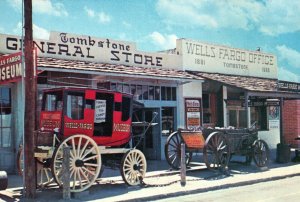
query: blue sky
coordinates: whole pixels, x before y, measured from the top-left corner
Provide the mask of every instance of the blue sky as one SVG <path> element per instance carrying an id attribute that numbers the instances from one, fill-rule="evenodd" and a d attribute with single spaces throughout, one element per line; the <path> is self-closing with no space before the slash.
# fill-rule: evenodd
<path id="1" fill-rule="evenodd" d="M 278 60 L 278 70 L 279 79 L 289 81 L 300 82 L 300 1 L 296 0 L 33 0 L 33 25 L 35 38 L 48 39 L 50 31 L 58 31 L 84 35 L 89 35 L 101 38 L 108 38 L 135 42 L 139 50 L 148 51 L 164 50 L 176 47 L 176 38 L 187 38 L 215 44 L 223 45 L 250 50 L 254 50 L 260 47 L 263 52 L 275 54 Z M 22 25 L 21 0 L 0 0 L 0 33 L 8 34 L 21 35 Z"/>

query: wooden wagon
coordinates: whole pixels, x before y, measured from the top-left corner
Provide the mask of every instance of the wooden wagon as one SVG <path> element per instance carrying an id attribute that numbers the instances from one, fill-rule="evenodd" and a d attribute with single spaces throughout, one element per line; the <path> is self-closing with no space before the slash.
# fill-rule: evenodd
<path id="1" fill-rule="evenodd" d="M 209 129 L 205 128 L 198 131 L 192 131 L 180 129 L 169 136 L 165 145 L 165 156 L 168 163 L 173 169 L 180 169 L 181 149 L 180 144 L 183 143 L 186 145 L 186 163 L 188 164 L 191 160 L 194 153 L 202 152 L 204 161 L 208 169 L 227 169 L 232 155 L 238 155 L 245 156 L 248 163 L 249 163 L 253 160 L 258 167 L 262 167 L 267 166 L 269 159 L 269 148 L 266 142 L 258 138 L 258 131 L 252 127 L 248 129 Z"/>

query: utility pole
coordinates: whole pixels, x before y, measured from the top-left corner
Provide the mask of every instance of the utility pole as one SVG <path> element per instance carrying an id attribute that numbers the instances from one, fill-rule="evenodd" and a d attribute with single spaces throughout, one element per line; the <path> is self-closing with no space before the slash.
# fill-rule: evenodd
<path id="1" fill-rule="evenodd" d="M 24 122 L 25 120 L 24 129 L 24 169 L 24 182 L 25 198 L 36 198 L 36 168 L 34 156 L 35 140 L 34 132 L 35 130 L 35 122 L 36 84 L 36 79 L 34 75 L 35 71 L 34 69 L 33 56 L 33 45 L 32 22 L 32 0 L 24 0 L 24 4 L 25 32 L 24 44 L 25 48 L 25 106 L 25 113 Z"/>

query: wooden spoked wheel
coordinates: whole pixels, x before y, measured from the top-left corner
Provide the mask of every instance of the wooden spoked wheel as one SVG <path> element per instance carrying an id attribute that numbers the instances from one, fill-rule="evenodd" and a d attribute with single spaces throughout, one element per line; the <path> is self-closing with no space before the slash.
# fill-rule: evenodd
<path id="1" fill-rule="evenodd" d="M 136 185 L 140 184 L 140 178 L 144 178 L 147 168 L 146 159 L 144 155 L 140 150 L 136 149 L 132 149 L 125 153 L 122 159 L 121 164 L 120 170 L 122 177 L 126 184 L 133 186 Z"/>
<path id="2" fill-rule="evenodd" d="M 253 144 L 253 159 L 257 167 L 262 167 L 266 166 L 269 162 L 269 148 L 266 142 L 262 140 L 256 140 Z"/>
<path id="3" fill-rule="evenodd" d="M 36 161 L 37 185 L 38 188 L 44 188 L 54 182 L 54 178 L 53 178 L 50 165 L 51 165 L 51 159 L 35 158 Z M 24 170 L 24 151 L 22 146 L 20 146 L 17 155 L 17 164 L 18 174 L 22 176 L 23 176 Z"/>
<path id="4" fill-rule="evenodd" d="M 205 142 L 205 145 L 203 149 L 203 153 L 204 161 L 208 169 L 213 169 L 211 170 L 220 169 L 227 169 L 230 158 L 230 150 L 228 142 L 226 138 L 222 133 L 218 132 L 212 132 L 208 137 Z"/>
<path id="5" fill-rule="evenodd" d="M 62 185 L 62 181 L 63 153 L 63 147 L 70 147 L 70 192 L 80 192 L 85 190 L 91 186 L 95 181 L 98 178 L 101 167 L 101 159 L 100 152 L 97 145 L 94 140 L 85 135 L 77 134 L 72 136 L 71 136 L 64 140 L 60 144 L 55 151 L 53 156 L 52 165 L 52 171 L 56 182 L 61 186 Z"/>
<path id="6" fill-rule="evenodd" d="M 176 132 L 174 132 L 169 136 L 165 145 L 165 157 L 169 165 L 174 169 L 180 169 L 181 165 L 181 143 L 183 143 L 183 140 L 177 130 Z M 192 152 L 186 152 L 186 164 L 187 166 L 190 162 L 192 158 Z"/>

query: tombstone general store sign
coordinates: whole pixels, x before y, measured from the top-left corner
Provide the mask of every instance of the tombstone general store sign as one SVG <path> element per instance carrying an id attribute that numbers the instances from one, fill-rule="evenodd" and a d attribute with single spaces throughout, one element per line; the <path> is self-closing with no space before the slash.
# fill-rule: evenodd
<path id="1" fill-rule="evenodd" d="M 156 67 L 160 68 L 165 67 L 177 67 L 179 59 L 177 55 L 172 55 L 164 53 L 153 53 L 138 51 L 136 49 L 135 43 L 99 38 L 88 36 L 84 36 L 58 32 L 51 32 L 50 40 L 43 40 L 35 39 L 34 44 L 38 51 L 38 55 L 42 57 L 48 57 L 64 59 L 85 61 L 94 62 L 100 62 L 114 64 L 119 64 L 136 66 L 147 67 Z M 0 52 L 9 53 L 19 51 L 21 50 L 21 45 L 22 41 L 19 36 L 5 35 L 0 35 Z"/>

